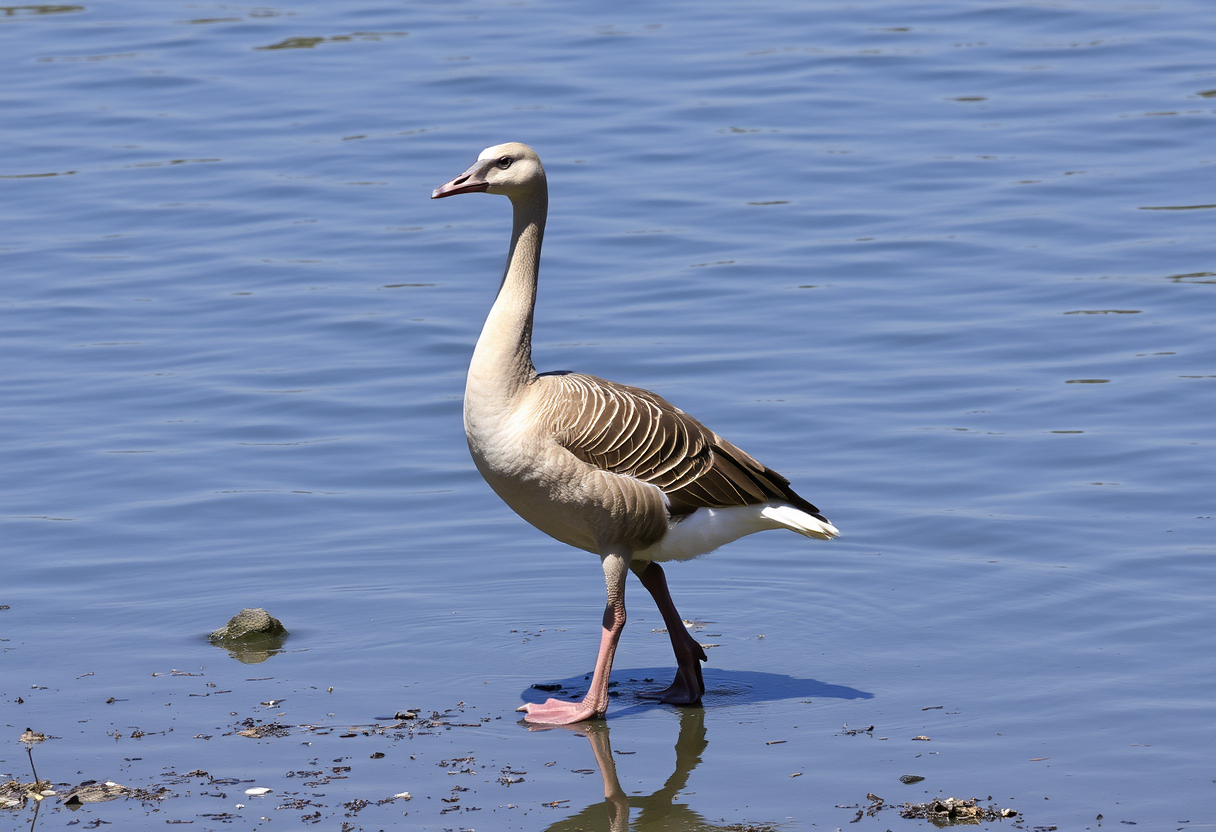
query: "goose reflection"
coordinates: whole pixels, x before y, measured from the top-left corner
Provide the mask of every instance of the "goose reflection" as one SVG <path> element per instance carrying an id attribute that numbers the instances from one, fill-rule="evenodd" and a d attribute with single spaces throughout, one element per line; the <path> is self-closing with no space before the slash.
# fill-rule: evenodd
<path id="1" fill-rule="evenodd" d="M 687 785 L 690 775 L 701 761 L 701 756 L 707 745 L 704 710 L 700 708 L 680 709 L 680 730 L 675 746 L 675 769 L 659 789 L 647 796 L 626 794 L 620 785 L 610 741 L 610 730 L 607 721 L 599 720 L 572 726 L 550 727 L 530 726 L 531 730 L 570 730 L 587 738 L 602 776 L 605 799 L 547 827 L 547 832 L 652 832 L 660 830 L 680 830 L 684 832 L 709 832 L 713 830 L 738 829 L 738 825 L 716 825 L 709 822 L 685 803 L 677 803 L 676 798 Z M 767 827 L 750 826 L 759 832 Z M 631 811 L 635 816 L 631 825 Z"/>

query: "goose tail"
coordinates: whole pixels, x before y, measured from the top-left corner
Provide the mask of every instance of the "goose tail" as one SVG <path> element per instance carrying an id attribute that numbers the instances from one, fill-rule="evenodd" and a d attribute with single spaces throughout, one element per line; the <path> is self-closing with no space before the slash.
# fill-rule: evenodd
<path id="1" fill-rule="evenodd" d="M 791 505 L 768 505 L 761 511 L 762 516 L 782 526 L 805 536 L 811 537 L 822 540 L 831 540 L 839 535 L 839 531 L 824 516 L 817 514 L 812 514 Z"/>

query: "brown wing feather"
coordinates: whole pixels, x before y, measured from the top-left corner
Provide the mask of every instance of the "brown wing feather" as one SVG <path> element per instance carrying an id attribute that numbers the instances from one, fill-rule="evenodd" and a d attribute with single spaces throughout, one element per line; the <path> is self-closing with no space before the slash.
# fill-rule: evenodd
<path id="1" fill-rule="evenodd" d="M 553 424 L 558 443 L 587 464 L 657 486 L 667 495 L 672 515 L 687 515 L 698 508 L 752 505 L 773 501 L 786 502 L 819 517 L 818 509 L 792 491 L 788 479 L 763 465 L 654 393 L 580 373 L 545 373 L 548 383 L 559 385 L 562 394 L 554 396 Z"/>

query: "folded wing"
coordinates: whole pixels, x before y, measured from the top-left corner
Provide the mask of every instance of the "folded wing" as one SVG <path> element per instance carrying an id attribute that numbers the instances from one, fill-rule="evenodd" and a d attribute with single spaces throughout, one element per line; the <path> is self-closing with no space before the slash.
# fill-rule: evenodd
<path id="1" fill-rule="evenodd" d="M 821 519 L 818 509 L 793 491 L 787 479 L 759 462 L 656 394 L 584 374 L 560 373 L 544 375 L 546 383 L 560 385 L 563 393 L 550 398 L 558 404 L 552 415 L 557 442 L 585 463 L 656 486 L 666 494 L 672 516 L 688 515 L 700 507 L 716 508 L 786 502 Z"/>

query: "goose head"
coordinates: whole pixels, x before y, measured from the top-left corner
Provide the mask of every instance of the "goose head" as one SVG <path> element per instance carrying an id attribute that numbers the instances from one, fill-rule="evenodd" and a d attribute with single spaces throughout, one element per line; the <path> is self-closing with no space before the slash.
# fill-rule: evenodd
<path id="1" fill-rule="evenodd" d="M 474 192 L 485 192 L 506 195 L 511 198 L 530 193 L 545 185 L 545 174 L 538 156 L 528 145 L 512 142 L 489 147 L 482 151 L 476 162 L 461 175 L 434 190 L 430 198 L 434 199 Z"/>

